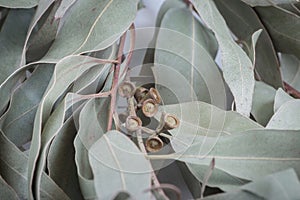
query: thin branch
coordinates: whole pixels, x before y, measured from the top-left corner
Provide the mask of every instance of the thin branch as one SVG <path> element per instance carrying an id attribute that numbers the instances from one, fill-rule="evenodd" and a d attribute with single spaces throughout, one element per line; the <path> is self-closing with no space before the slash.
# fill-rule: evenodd
<path id="1" fill-rule="evenodd" d="M 127 56 L 127 60 L 125 66 L 125 68 L 122 74 L 121 73 L 121 78 L 126 72 L 126 77 L 128 80 L 129 74 L 129 70 L 128 72 L 129 65 L 131 61 L 135 45 L 136 34 L 135 30 L 135 26 L 136 25 L 132 24 L 129 31 L 130 31 L 130 44 L 129 51 Z"/>
<path id="2" fill-rule="evenodd" d="M 285 91 L 292 96 L 298 99 L 300 99 L 300 92 L 287 83 L 285 81 L 284 83 Z"/>
<path id="3" fill-rule="evenodd" d="M 122 61 L 123 51 L 125 43 L 126 35 L 126 31 L 121 37 L 119 46 L 118 55 L 117 60 L 118 58 L 118 64 L 114 65 L 114 74 L 112 86 L 111 91 L 111 100 L 109 113 L 108 120 L 107 131 L 110 131 L 112 128 L 113 115 L 115 110 L 116 104 L 117 87 L 119 79 L 120 66 Z"/>

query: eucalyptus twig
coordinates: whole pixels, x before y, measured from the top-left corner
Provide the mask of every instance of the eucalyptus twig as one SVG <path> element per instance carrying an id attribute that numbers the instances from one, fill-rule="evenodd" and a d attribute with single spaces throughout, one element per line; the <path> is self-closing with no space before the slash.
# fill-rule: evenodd
<path id="1" fill-rule="evenodd" d="M 179 188 L 174 185 L 170 184 L 160 184 L 160 186 L 158 187 L 152 187 L 149 189 L 145 190 L 145 192 L 151 191 L 159 189 L 169 189 L 175 192 L 176 195 L 178 200 L 182 199 L 181 198 L 181 192 Z"/>
<path id="2" fill-rule="evenodd" d="M 289 94 L 298 99 L 300 99 L 300 92 L 287 83 L 285 81 L 284 83 L 285 91 Z"/>
<path id="3" fill-rule="evenodd" d="M 161 185 L 153 169 L 151 173 L 151 178 L 155 189 L 156 188 L 157 188 L 159 193 L 163 198 L 167 200 L 169 199 L 165 194 L 163 190 L 161 189 Z M 137 139 L 139 147 L 142 152 L 146 157 L 147 153 L 147 152 L 144 145 L 142 137 L 142 133 L 141 129 L 140 129 L 136 131 Z"/>
<path id="4" fill-rule="evenodd" d="M 158 189 L 162 187 L 161 186 L 161 185 L 153 169 L 152 169 L 151 173 L 151 177 L 154 187 L 157 188 L 159 193 L 163 198 L 167 200 L 169 199 L 164 193 L 162 189 Z M 136 132 L 137 139 L 138 145 L 141 151 L 147 159 L 147 151 L 144 144 L 142 136 L 142 128 L 139 128 Z M 136 111 L 134 106 L 133 97 L 129 98 L 128 99 L 128 109 L 130 113 L 130 115 L 135 116 L 136 116 Z"/>
<path id="5" fill-rule="evenodd" d="M 129 70 L 128 72 L 129 65 L 131 61 L 133 53 L 133 52 L 135 45 L 135 40 L 136 36 L 135 27 L 134 23 L 133 23 L 130 28 L 129 33 L 130 31 L 130 45 L 129 49 L 130 47 L 127 57 L 127 59 L 124 71 L 123 72 L 121 75 L 122 78 L 126 72 L 126 78 L 130 77 L 129 76 Z"/>
<path id="6" fill-rule="evenodd" d="M 120 67 L 122 60 L 123 51 L 125 43 L 126 35 L 126 31 L 121 37 L 119 46 L 118 55 L 117 60 L 118 58 L 118 62 L 115 66 L 114 64 L 114 75 L 113 80 L 112 87 L 110 91 L 111 95 L 111 100 L 109 113 L 108 120 L 107 131 L 111 130 L 112 128 L 112 124 L 114 111 L 116 106 L 117 84 L 118 86 L 119 77 Z"/>

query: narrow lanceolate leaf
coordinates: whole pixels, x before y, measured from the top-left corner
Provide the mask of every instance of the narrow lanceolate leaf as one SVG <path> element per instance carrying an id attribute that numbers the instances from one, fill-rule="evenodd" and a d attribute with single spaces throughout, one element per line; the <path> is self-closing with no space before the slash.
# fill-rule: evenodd
<path id="1" fill-rule="evenodd" d="M 62 125 L 64 120 L 65 112 L 71 106 L 77 102 L 82 100 L 80 95 L 70 94 L 66 96 L 56 109 L 52 111 L 54 105 L 55 103 L 69 86 L 86 71 L 96 65 L 103 64 L 99 66 L 102 70 L 98 73 L 102 73 L 107 70 L 103 67 L 105 63 L 110 63 L 110 61 L 84 56 L 70 56 L 61 60 L 55 67 L 54 73 L 43 98 L 40 103 L 35 117 L 32 141 L 30 151 L 28 171 L 28 176 L 30 197 L 40 198 L 39 190 L 42 171 L 44 168 L 47 152 L 52 139 L 56 136 Z M 36 191 L 33 195 L 32 191 Z M 50 117 L 51 110 L 52 114 Z"/>
<path id="2" fill-rule="evenodd" d="M 264 126 L 267 124 L 274 113 L 273 110 L 275 94 L 276 94 L 276 90 L 272 87 L 262 82 L 260 82 L 256 81 L 255 86 L 253 98 L 253 101 L 251 113 L 254 117 L 257 122 Z"/>
<path id="3" fill-rule="evenodd" d="M 211 180 L 219 180 L 220 185 L 213 185 L 222 188 L 226 182 L 220 180 L 224 174 L 231 176 L 231 178 L 236 179 L 254 180 L 263 176 L 293 167 L 298 175 L 300 174 L 300 162 L 299 153 L 300 131 L 278 130 L 262 130 L 251 130 L 227 137 L 212 138 L 210 137 L 202 137 L 202 140 L 194 142 L 183 152 L 161 156 L 163 155 L 158 156 L 161 158 L 178 159 L 187 163 L 190 168 L 194 168 L 193 172 L 204 168 L 197 168 L 198 165 L 204 165 L 208 166 L 212 158 L 216 159 L 215 171 L 220 169 L 221 175 L 214 172 L 208 182 L 209 186 Z"/>
<path id="4" fill-rule="evenodd" d="M 137 0 L 131 0 L 127 1 L 119 0 L 103 0 L 99 1 L 87 0 L 77 0 L 65 14 L 63 18 L 64 23 L 58 33 L 54 42 L 48 52 L 42 60 L 58 60 L 68 55 L 77 54 L 92 51 L 105 49 L 117 40 L 129 27 L 133 21 L 137 10 Z M 78 13 L 84 14 L 80 16 Z"/>
<path id="5" fill-rule="evenodd" d="M 53 65 L 41 65 L 37 67 L 30 77 L 20 86 L 12 96 L 11 99 L 10 105 L 8 109 L 5 114 L 1 116 L 1 127 L 4 133 L 16 146 L 20 148 L 24 144 L 30 141 L 32 136 L 33 124 L 34 119 L 37 108 L 47 87 L 52 75 L 54 69 Z"/>
<path id="6" fill-rule="evenodd" d="M 275 98 L 274 101 L 274 113 L 277 112 L 277 111 L 282 105 L 288 101 L 295 99 L 289 95 L 283 90 L 280 87 L 276 92 Z"/>
<path id="7" fill-rule="evenodd" d="M 245 185 L 231 192 L 205 197 L 204 200 L 222 200 L 235 199 L 252 200 L 275 199 L 280 199 L 295 200 L 299 198 L 300 194 L 299 188 L 300 184 L 297 175 L 293 169 L 290 169 L 283 171 L 272 174 L 262 178 L 260 178 L 251 183 Z"/>
<path id="8" fill-rule="evenodd" d="M 241 43 L 243 45 L 244 49 L 248 55 L 251 55 L 254 49 L 250 45 L 250 40 L 251 34 L 259 29 L 263 30 L 261 34 L 258 39 L 255 50 L 255 72 L 260 80 L 274 87 L 275 88 L 282 87 L 282 81 L 280 72 L 279 67 L 279 62 L 270 37 L 264 26 L 261 22 L 254 10 L 254 9 L 244 3 L 240 0 L 222 1 L 224 0 L 216 0 L 214 1 L 220 12 L 226 21 L 226 23 L 230 29 L 235 35 Z"/>
<path id="9" fill-rule="evenodd" d="M 112 199 L 119 191 L 126 191 L 133 195 L 137 199 L 149 199 L 151 194 L 144 191 L 151 187 L 151 170 L 152 170 L 150 162 L 145 158 L 143 154 L 131 140 L 121 132 L 115 131 L 110 131 L 105 134 L 93 145 L 89 151 L 89 157 L 95 180 L 95 187 L 97 195 L 97 199 Z"/>
<path id="10" fill-rule="evenodd" d="M 52 43 L 56 36 L 60 21 L 60 20 L 55 18 L 55 14 L 59 7 L 61 3 L 61 1 L 56 1 L 46 12 L 43 17 L 39 20 L 37 25 L 34 30 L 32 34 L 30 32 L 27 34 L 31 34 L 29 38 L 29 40 L 26 44 L 26 63 L 32 62 L 38 60 L 39 60 L 45 55 Z"/>
<path id="11" fill-rule="evenodd" d="M 283 80 L 297 90 L 300 91 L 300 59 L 299 59 L 292 55 L 285 54 L 281 54 L 281 70 L 283 78 Z"/>
<path id="12" fill-rule="evenodd" d="M 75 103 L 82 101 L 79 95 L 69 93 L 64 99 L 57 107 L 47 120 L 41 132 L 40 115 L 42 107 L 43 106 L 39 106 L 34 123 L 34 129 L 31 144 L 29 158 L 28 174 L 29 182 L 29 192 L 33 191 L 35 192 L 28 194 L 33 196 L 37 199 L 41 199 L 41 194 L 40 192 L 42 176 L 46 164 L 46 160 L 48 152 L 50 145 L 53 140 L 57 135 L 61 129 L 63 125 L 64 120 L 66 116 L 66 111 L 72 107 Z M 31 185 L 33 181 L 33 186 Z"/>
<path id="13" fill-rule="evenodd" d="M 4 0 L 0 0 L 0 5 L 1 7 L 14 8 L 30 8 L 35 7 L 38 3 L 39 0 L 14 0 L 10 1 Z"/>
<path id="14" fill-rule="evenodd" d="M 78 200 L 83 199 L 79 185 L 75 161 L 75 151 L 73 143 L 75 137 L 77 132 L 76 126 L 75 126 L 73 117 L 71 116 L 65 123 L 51 144 L 48 155 L 47 159 L 47 163 L 49 175 L 57 184 L 71 199 Z"/>
<path id="15" fill-rule="evenodd" d="M 155 78 L 155 82 L 165 104 L 170 104 L 180 102 L 186 102 L 195 100 L 199 100 L 211 103 L 222 108 L 226 105 L 226 97 L 223 80 L 218 68 L 209 52 L 209 45 L 215 40 L 210 32 L 205 28 L 200 23 L 187 8 L 172 8 L 164 15 L 158 35 L 156 44 L 155 57 L 155 67 L 152 68 Z"/>
<path id="16" fill-rule="evenodd" d="M 34 16 L 28 29 L 28 30 L 24 44 L 22 52 L 22 56 L 21 57 L 20 62 L 18 62 L 19 67 L 20 67 L 26 64 L 26 55 L 27 47 L 28 43 L 33 31 L 37 24 L 41 19 L 42 17 L 53 3 L 56 1 L 54 0 L 39 0 L 37 8 Z"/>
<path id="17" fill-rule="evenodd" d="M 296 3 L 299 1 L 297 0 L 241 0 L 244 2 L 250 5 L 251 6 L 272 6 L 280 4 L 289 4 Z"/>
<path id="18" fill-rule="evenodd" d="M 17 199 L 19 199 L 16 193 L 10 185 L 6 183 L 6 182 L 1 176 L 0 174 L 0 199 L 19 200 Z"/>
<path id="19" fill-rule="evenodd" d="M 12 73 L 19 67 L 18 62 L 20 62 L 22 53 L 23 46 L 25 42 L 26 33 L 29 26 L 30 21 L 34 12 L 33 8 L 28 10 L 10 10 L 4 23 L 0 33 L 0 60 L 1 58 L 0 67 L 1 71 L 0 76 L 0 84 Z"/>
<path id="20" fill-rule="evenodd" d="M 77 0 L 62 0 L 61 4 L 60 5 L 55 14 L 55 19 L 59 19 L 63 17 L 67 11 Z"/>
<path id="21" fill-rule="evenodd" d="M 143 62 L 143 66 L 139 75 L 146 76 L 152 75 L 151 67 L 152 67 L 154 62 L 155 48 L 157 37 L 159 30 L 160 25 L 161 27 L 161 22 L 164 16 L 169 9 L 174 8 L 181 8 L 186 7 L 186 5 L 183 1 L 179 0 L 165 0 L 161 6 L 158 13 L 156 17 L 156 21 L 155 26 L 156 27 L 154 31 L 153 37 L 148 46 L 148 48 L 145 54 L 145 56 Z"/>
<path id="22" fill-rule="evenodd" d="M 281 106 L 279 108 L 270 120 L 266 127 L 266 128 L 271 129 L 290 130 L 300 130 L 300 100 L 298 99 L 294 99 L 296 100 L 292 100 L 288 101 Z"/>
<path id="23" fill-rule="evenodd" d="M 93 99 L 89 100 L 80 113 L 79 120 L 79 129 L 74 141 L 75 153 L 75 160 L 77 168 L 78 177 L 82 193 L 85 199 L 95 199 L 96 197 L 93 174 L 88 157 L 88 152 L 91 147 L 106 131 L 109 108 L 109 98 L 103 98 L 99 99 Z"/>
<path id="24" fill-rule="evenodd" d="M 0 173 L 2 177 L 15 191 L 20 199 L 28 199 L 29 197 L 27 187 L 28 183 L 27 180 L 27 170 L 28 158 L 26 154 L 22 152 L 12 143 L 5 136 L 1 130 L 0 133 Z M 57 199 L 68 200 L 69 198 L 44 172 L 42 176 L 41 187 L 41 194 L 44 199 Z"/>
<path id="25" fill-rule="evenodd" d="M 224 78 L 228 85 L 234 97 L 236 106 L 238 112 L 246 116 L 249 116 L 251 109 L 252 99 L 254 88 L 255 81 L 254 80 L 254 67 L 250 59 L 247 55 L 237 43 L 232 39 L 231 34 L 222 16 L 219 12 L 213 1 L 209 0 L 194 0 L 194 5 L 199 14 L 202 19 L 215 34 L 218 41 L 221 52 L 222 65 L 223 74 Z"/>
<path id="26" fill-rule="evenodd" d="M 300 16 L 286 10 L 273 7 L 257 7 L 256 10 L 260 18 L 264 24 L 268 31 L 271 37 L 275 47 L 277 51 L 284 53 L 290 54 L 294 54 L 300 60 L 300 36 L 299 32 L 300 26 Z"/>

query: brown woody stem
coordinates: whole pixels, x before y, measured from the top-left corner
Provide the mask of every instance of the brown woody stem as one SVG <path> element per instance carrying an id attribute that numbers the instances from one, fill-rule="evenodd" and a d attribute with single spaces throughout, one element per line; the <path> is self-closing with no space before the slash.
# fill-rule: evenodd
<path id="1" fill-rule="evenodd" d="M 300 99 L 300 92 L 287 83 L 285 81 L 284 83 L 285 91 L 292 96 L 298 99 Z"/>
<path id="2" fill-rule="evenodd" d="M 113 115 L 115 110 L 116 104 L 117 87 L 118 85 L 120 68 L 122 60 L 124 45 L 125 45 L 126 33 L 126 31 L 121 37 L 119 46 L 118 55 L 117 60 L 118 58 L 118 62 L 115 66 L 114 64 L 114 74 L 113 81 L 111 89 L 111 100 L 109 113 L 108 120 L 107 131 L 109 131 L 112 129 Z"/>

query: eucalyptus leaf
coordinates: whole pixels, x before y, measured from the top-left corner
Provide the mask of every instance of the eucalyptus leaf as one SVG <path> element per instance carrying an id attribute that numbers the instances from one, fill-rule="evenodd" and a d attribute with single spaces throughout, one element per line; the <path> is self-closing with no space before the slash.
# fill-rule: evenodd
<path id="1" fill-rule="evenodd" d="M 294 200 L 298 199 L 300 195 L 299 190 L 300 184 L 296 174 L 294 170 L 289 169 L 287 170 L 278 172 L 258 179 L 251 183 L 245 185 L 241 187 L 234 191 L 228 193 L 215 195 L 206 197 L 204 200 L 227 200 L 232 199 L 232 200 L 236 199 L 253 200 L 260 200 L 266 199 L 279 200 L 283 199 Z"/>
<path id="2" fill-rule="evenodd" d="M 231 34 L 222 15 L 221 15 L 213 1 L 209 0 L 194 0 L 193 3 L 197 11 L 204 22 L 214 32 L 218 42 L 221 53 L 222 66 L 223 74 L 224 78 L 230 89 L 233 95 L 235 100 L 235 104 L 238 112 L 248 117 L 250 114 L 255 81 L 254 80 L 254 66 L 250 59 L 237 43 L 232 39 Z"/>
<path id="3" fill-rule="evenodd" d="M 110 131 L 103 135 L 97 142 L 93 144 L 89 151 L 89 158 L 95 179 L 95 187 L 98 199 L 111 199 L 115 196 L 117 191 L 127 191 L 131 194 L 134 194 L 134 197 L 138 199 L 150 199 L 150 193 L 144 190 L 151 188 L 151 170 L 152 170 L 150 162 L 144 156 L 133 142 L 126 136 L 120 132 L 116 131 Z M 106 182 L 109 178 L 110 183 Z"/>
<path id="4" fill-rule="evenodd" d="M 285 10 L 274 7 L 257 7 L 256 10 L 260 18 L 264 24 L 268 31 L 272 39 L 274 45 L 277 51 L 284 53 L 290 54 L 294 54 L 300 60 L 300 37 L 299 33 L 300 25 L 300 16 L 294 14 Z"/>
<path id="5" fill-rule="evenodd" d="M 35 29 L 30 36 L 29 39 L 28 43 L 26 44 L 27 48 L 26 55 L 26 62 L 32 62 L 41 59 L 45 54 L 48 50 L 56 36 L 59 25 L 60 20 L 55 18 L 56 11 L 58 10 L 61 3 L 61 0 L 59 1 L 55 1 L 43 15 L 36 25 Z"/>
<path id="6" fill-rule="evenodd" d="M 73 144 L 74 139 L 77 133 L 77 130 L 72 116 L 67 119 L 63 126 L 57 135 L 54 139 L 50 147 L 47 159 L 49 175 L 66 193 L 70 198 L 76 200 L 83 199 L 80 188 L 77 173 L 75 161 L 75 150 Z"/>
<path id="7" fill-rule="evenodd" d="M 272 6 L 280 4 L 290 4 L 298 2 L 297 0 L 241 0 L 244 2 L 250 5 L 251 6 Z"/>
<path id="8" fill-rule="evenodd" d="M 221 189 L 226 192 L 235 190 L 237 188 L 249 182 L 249 181 L 232 175 L 222 170 L 218 169 L 214 169 L 212 175 L 209 180 L 208 179 L 207 185 L 213 187 L 217 187 Z M 205 173 L 209 165 L 203 164 L 186 163 L 188 169 L 192 174 L 198 181 L 202 182 L 204 181 Z"/>
<path id="9" fill-rule="evenodd" d="M 46 164 L 46 160 L 50 145 L 53 140 L 57 135 L 63 126 L 63 123 L 66 116 L 66 111 L 72 106 L 76 103 L 81 101 L 85 99 L 83 99 L 75 95 L 70 93 L 64 99 L 58 106 L 50 116 L 41 131 L 41 125 L 38 116 L 40 115 L 42 106 L 38 106 L 37 115 L 34 122 L 34 126 L 33 137 L 29 157 L 28 175 L 29 179 L 29 191 L 35 191 L 28 195 L 33 195 L 36 199 L 40 199 L 40 191 L 42 174 Z"/>
<path id="10" fill-rule="evenodd" d="M 35 7 L 38 3 L 39 0 L 14 0 L 10 1 L 4 0 L 0 0 L 0 5 L 1 7 L 14 8 L 12 9 L 21 8 L 30 8 Z"/>
<path id="11" fill-rule="evenodd" d="M 269 84 L 275 88 L 282 87 L 282 81 L 280 72 L 279 67 L 279 62 L 270 37 L 264 26 L 255 12 L 254 9 L 244 3 L 240 0 L 234 0 L 228 1 L 216 0 L 214 1 L 220 12 L 226 21 L 226 23 L 230 29 L 235 35 L 243 46 L 247 53 L 251 55 L 255 51 L 255 72 L 258 76 L 260 80 L 268 84 Z M 252 48 L 249 43 L 251 34 L 259 29 L 262 29 L 262 33 L 260 35 L 256 44 L 256 48 Z"/>
<path id="12" fill-rule="evenodd" d="M 64 23 L 59 31 L 53 44 L 43 59 L 47 61 L 57 61 L 62 58 L 69 55 L 105 49 L 115 42 L 129 27 L 133 21 L 137 10 L 137 0 L 131 0 L 127 1 L 119 0 L 103 0 L 99 1 L 89 0 L 77 0 L 65 14 L 63 18 Z"/>
<path id="13" fill-rule="evenodd" d="M 34 13 L 32 9 L 25 10 L 21 9 L 19 10 L 10 10 L 7 16 L 0 33 L 0 56 L 1 60 L 0 67 L 1 71 L 0 76 L 0 84 L 2 84 L 5 79 L 19 67 L 18 62 L 20 62 L 22 53 L 23 46 L 25 42 L 26 33 L 29 26 L 29 24 Z"/>
<path id="14" fill-rule="evenodd" d="M 254 180 L 262 176 L 277 172 L 291 167 L 295 169 L 296 173 L 300 174 L 299 162 L 300 162 L 298 145 L 300 140 L 299 131 L 283 130 L 278 130 L 258 129 L 256 130 L 249 130 L 232 136 L 215 138 L 202 136 L 202 140 L 196 140 L 186 149 L 185 147 L 182 153 L 183 148 L 173 147 L 177 153 L 164 156 L 167 158 L 174 158 L 182 161 L 199 165 L 208 165 L 213 157 L 216 161 L 215 170 L 219 169 L 232 176 L 248 180 Z M 211 178 L 215 177 L 214 172 Z"/>
<path id="15" fill-rule="evenodd" d="M 41 65 L 37 67 L 29 78 L 29 79 L 24 82 L 12 95 L 10 105 L 7 112 L 1 118 L 1 124 L 2 130 L 5 134 L 16 146 L 20 148 L 24 144 L 30 141 L 32 136 L 33 124 L 35 113 L 45 91 L 47 87 L 53 72 L 54 66 L 49 64 L 47 65 Z"/>
<path id="16" fill-rule="evenodd" d="M 292 55 L 285 54 L 281 54 L 281 70 L 284 81 L 290 85 L 297 90 L 300 91 L 300 59 Z"/>
<path id="17" fill-rule="evenodd" d="M 260 82 L 256 81 L 255 86 L 253 98 L 252 108 L 251 113 L 254 117 L 257 122 L 264 126 L 267 125 L 267 124 L 274 113 L 273 109 L 275 94 L 276 96 L 276 90 L 272 87 L 262 82 Z"/>
<path id="18" fill-rule="evenodd" d="M 67 95 L 64 99 L 54 111 L 52 115 L 50 116 L 52 110 L 55 103 L 69 86 L 82 74 L 87 70 L 96 65 L 100 64 L 110 63 L 110 61 L 84 56 L 67 56 L 56 64 L 54 72 L 45 94 L 39 106 L 35 117 L 31 148 L 30 149 L 28 173 L 30 197 L 40 198 L 39 192 L 41 176 L 46 160 L 46 155 L 50 144 L 52 140 L 57 134 L 61 127 L 64 119 L 66 110 L 71 106 L 77 102 L 84 100 L 80 95 L 72 94 Z M 102 74 L 105 70 L 101 64 L 102 69 Z"/>
<path id="19" fill-rule="evenodd" d="M 0 177 L 0 198 L 3 199 L 17 200 L 19 199 L 16 193 L 11 186 L 7 184 L 5 180 L 1 177 L 1 174 Z"/>
<path id="20" fill-rule="evenodd" d="M 72 88 L 72 91 L 75 92 L 82 94 L 90 94 L 94 93 L 98 91 L 99 85 L 103 85 L 105 81 L 107 78 L 109 71 L 103 71 L 102 67 L 98 65 L 96 65 L 90 69 L 86 71 L 86 72 L 76 79 Z M 117 45 L 115 44 L 110 47 L 104 50 L 98 52 L 94 52 L 91 56 L 101 59 L 107 59 L 112 60 L 116 59 Z M 111 67 L 111 63 L 107 63 L 103 68 L 107 69 Z"/>
<path id="21" fill-rule="evenodd" d="M 277 111 L 282 105 L 288 101 L 295 99 L 289 95 L 283 90 L 280 87 L 276 92 L 275 98 L 274 101 L 274 113 L 277 112 Z"/>
<path id="22" fill-rule="evenodd" d="M 69 11 L 70 7 L 78 0 L 62 0 L 60 5 L 55 14 L 55 19 L 59 19 L 63 17 L 67 11 L 68 9 Z"/>
<path id="23" fill-rule="evenodd" d="M 29 199 L 27 187 L 28 184 L 27 179 L 27 171 L 28 157 L 23 153 L 12 143 L 5 136 L 1 130 L 0 133 L 0 172 L 3 178 L 7 183 L 11 185 L 16 192 L 19 198 L 24 199 Z M 41 187 L 41 196 L 45 199 L 57 199 L 68 200 L 69 198 L 44 172 L 42 176 Z"/>
<path id="24" fill-rule="evenodd" d="M 55 1 L 56 0 L 39 0 L 38 3 L 38 4 L 34 17 L 33 17 L 26 36 L 24 44 L 21 58 L 19 64 L 18 62 L 19 67 L 20 67 L 26 64 L 26 53 L 28 44 L 30 37 L 34 31 L 34 29 L 38 23 L 44 15 L 49 8 Z"/>
<path id="25" fill-rule="evenodd" d="M 79 120 L 79 129 L 74 141 L 75 153 L 75 159 L 79 181 L 82 193 L 85 199 L 92 199 L 96 198 L 96 193 L 94 185 L 94 178 L 92 170 L 90 164 L 88 156 L 88 152 L 91 147 L 106 131 L 108 115 L 109 101 L 111 99 L 105 98 L 101 98 L 99 99 L 93 99 L 89 100 L 80 113 Z"/>
<path id="26" fill-rule="evenodd" d="M 266 128 L 270 129 L 289 130 L 300 130 L 300 104 L 300 100 L 298 99 L 294 99 L 296 100 L 292 100 L 288 101 L 281 106 L 280 106 L 267 125 Z"/>
<path id="27" fill-rule="evenodd" d="M 159 30 L 160 25 L 161 27 L 161 22 L 164 16 L 170 8 L 183 8 L 186 6 L 183 1 L 179 0 L 165 0 L 161 6 L 158 13 L 156 17 L 155 29 L 153 35 L 153 37 L 148 46 L 143 62 L 143 67 L 142 67 L 140 75 L 147 75 L 152 74 L 151 68 L 150 68 L 154 62 L 155 48 L 156 43 Z"/>
<path id="28" fill-rule="evenodd" d="M 164 15 L 158 35 L 156 44 L 155 57 L 155 67 L 152 67 L 155 79 L 156 86 L 162 97 L 164 104 L 173 104 L 179 102 L 186 102 L 196 100 L 201 100 L 206 102 L 210 102 L 222 108 L 226 105 L 226 97 L 223 79 L 217 66 L 209 53 L 207 48 L 211 41 L 211 37 L 200 23 L 187 8 L 172 8 Z"/>

